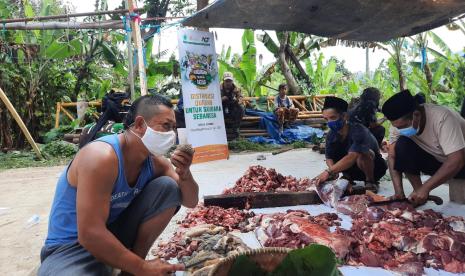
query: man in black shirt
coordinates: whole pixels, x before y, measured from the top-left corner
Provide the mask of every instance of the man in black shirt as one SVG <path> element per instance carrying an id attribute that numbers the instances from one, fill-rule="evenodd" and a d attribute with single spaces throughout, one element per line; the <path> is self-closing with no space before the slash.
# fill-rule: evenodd
<path id="1" fill-rule="evenodd" d="M 317 185 L 330 179 L 338 178 L 339 173 L 343 173 L 343 178 L 353 181 L 365 181 L 366 188 L 376 192 L 378 188 L 378 182 L 387 170 L 387 166 L 379 151 L 378 143 L 374 137 L 366 127 L 358 123 L 348 121 L 347 109 L 348 105 L 343 99 L 332 97 L 326 97 L 323 109 L 323 116 L 328 122 L 328 126 L 330 130 L 326 138 L 326 163 L 328 168 L 318 176 L 314 180 Z"/>
<path id="2" fill-rule="evenodd" d="M 359 123 L 363 125 L 368 128 L 373 135 L 377 141 L 379 146 L 381 145 L 385 135 L 385 128 L 378 121 L 376 114 L 379 110 L 380 92 L 377 88 L 370 87 L 365 89 L 360 97 L 359 101 L 349 112 L 349 121 Z"/>

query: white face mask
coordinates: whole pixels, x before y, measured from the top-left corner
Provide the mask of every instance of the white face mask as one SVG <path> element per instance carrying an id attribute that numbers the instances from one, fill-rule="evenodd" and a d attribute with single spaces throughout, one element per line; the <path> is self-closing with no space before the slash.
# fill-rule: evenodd
<path id="1" fill-rule="evenodd" d="M 150 153 L 156 156 L 162 155 L 166 154 L 169 150 L 175 143 L 176 135 L 174 131 L 162 132 L 156 131 L 151 128 L 145 123 L 147 127 L 145 133 L 142 138 L 139 137 L 144 145 Z M 133 132 L 137 137 L 138 135 Z"/>

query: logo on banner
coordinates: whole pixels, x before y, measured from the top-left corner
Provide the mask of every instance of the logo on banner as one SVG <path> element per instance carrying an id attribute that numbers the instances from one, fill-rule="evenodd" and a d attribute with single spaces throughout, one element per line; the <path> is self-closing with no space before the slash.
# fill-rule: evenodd
<path id="1" fill-rule="evenodd" d="M 182 67 L 183 76 L 198 88 L 201 89 L 206 89 L 214 79 L 217 75 L 217 69 L 213 60 L 213 55 L 199 55 L 192 52 L 186 52 L 186 54 L 181 61 Z"/>

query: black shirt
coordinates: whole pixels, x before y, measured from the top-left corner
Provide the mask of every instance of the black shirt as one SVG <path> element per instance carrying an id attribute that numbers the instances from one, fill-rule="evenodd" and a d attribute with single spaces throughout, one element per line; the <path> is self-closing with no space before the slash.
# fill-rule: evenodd
<path id="1" fill-rule="evenodd" d="M 337 162 L 344 157 L 350 152 L 365 153 L 371 150 L 376 154 L 380 156 L 378 144 L 375 138 L 367 128 L 360 123 L 348 122 L 349 128 L 347 136 L 343 141 L 341 135 L 337 132 L 330 130 L 326 138 L 326 158 Z"/>
<path id="2" fill-rule="evenodd" d="M 376 102 L 369 100 L 364 100 L 366 101 L 361 100 L 350 112 L 349 110 L 349 117 L 350 115 L 349 121 L 362 124 L 363 125 L 367 127 L 369 127 L 371 123 L 373 123 L 377 122 L 376 114 L 378 110 L 378 106 Z"/>

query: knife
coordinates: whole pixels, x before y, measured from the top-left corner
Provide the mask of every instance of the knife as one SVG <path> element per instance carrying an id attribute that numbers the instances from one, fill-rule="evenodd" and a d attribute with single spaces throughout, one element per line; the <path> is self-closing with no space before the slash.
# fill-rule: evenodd
<path id="1" fill-rule="evenodd" d="M 403 198 L 405 199 L 395 199 L 383 201 L 373 202 L 368 203 L 368 207 L 377 206 L 381 206 L 391 204 L 389 203 L 404 202 L 411 203 L 408 198 Z M 433 195 L 429 195 L 427 199 L 427 201 L 432 201 L 437 205 L 442 205 L 443 203 L 443 202 L 442 198 Z"/>

